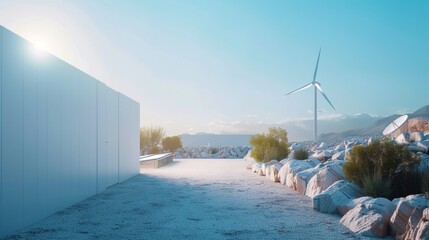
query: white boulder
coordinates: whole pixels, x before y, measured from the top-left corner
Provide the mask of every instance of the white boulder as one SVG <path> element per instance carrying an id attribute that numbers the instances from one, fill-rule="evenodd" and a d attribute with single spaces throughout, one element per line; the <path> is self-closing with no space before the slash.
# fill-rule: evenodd
<path id="1" fill-rule="evenodd" d="M 390 219 L 389 226 L 390 224 L 391 231 L 394 236 L 399 236 L 405 233 L 407 224 L 410 217 L 415 209 L 420 208 L 425 208 L 429 207 L 429 199 L 426 199 L 423 195 L 420 194 L 416 195 L 410 195 L 405 198 L 400 199 L 398 204 L 395 210 Z"/>
<path id="2" fill-rule="evenodd" d="M 283 165 L 287 163 L 287 162 L 291 160 L 291 158 L 286 158 L 282 160 L 279 162 L 279 163 Z"/>
<path id="3" fill-rule="evenodd" d="M 324 150 L 328 148 L 328 145 L 324 142 L 323 142 L 316 148 L 319 150 Z"/>
<path id="4" fill-rule="evenodd" d="M 315 167 L 321 163 L 317 158 L 309 158 L 308 160 L 304 160 L 307 162 L 313 166 L 311 167 Z"/>
<path id="5" fill-rule="evenodd" d="M 345 149 L 345 143 L 342 143 L 338 144 L 338 145 L 334 147 L 334 150 L 338 152 L 340 151 L 344 151 Z"/>
<path id="6" fill-rule="evenodd" d="M 314 197 L 315 195 L 319 194 L 330 186 L 337 181 L 345 179 L 345 176 L 343 170 L 343 165 L 342 161 L 331 161 L 335 163 L 336 164 L 333 164 L 327 165 L 313 176 L 308 183 L 306 189 L 305 194 L 310 197 Z"/>
<path id="7" fill-rule="evenodd" d="M 260 163 L 256 163 L 252 165 L 252 172 L 257 173 L 259 173 L 261 170 L 261 164 Z"/>
<path id="8" fill-rule="evenodd" d="M 266 177 L 275 182 L 279 182 L 279 176 L 278 174 L 280 170 L 283 165 L 279 163 L 274 163 L 276 164 L 271 165 L 268 167 L 267 168 L 267 172 Z"/>
<path id="9" fill-rule="evenodd" d="M 407 227 L 407 230 L 403 237 L 403 239 L 419 239 L 417 240 L 429 239 L 429 208 L 425 208 L 427 209 L 417 209 L 413 212 L 412 217 L 410 217 Z"/>
<path id="10" fill-rule="evenodd" d="M 423 151 L 421 151 L 427 153 L 429 148 L 429 141 L 427 140 L 423 141 L 417 142 L 417 146 L 422 148 L 423 149 L 425 150 Z"/>
<path id="11" fill-rule="evenodd" d="M 251 156 L 250 155 L 252 151 L 250 151 L 246 154 L 247 155 L 243 157 L 243 160 L 246 161 L 247 165 L 246 169 L 247 168 L 248 169 L 252 169 L 253 164 L 257 163 L 256 162 L 256 160 Z M 215 155 L 214 153 L 213 155 Z"/>
<path id="12" fill-rule="evenodd" d="M 331 159 L 334 160 L 344 160 L 345 158 L 345 151 L 343 150 L 344 151 L 340 151 L 333 154 Z"/>
<path id="13" fill-rule="evenodd" d="M 302 194 L 305 194 L 308 182 L 315 174 L 321 170 L 321 168 L 317 167 L 312 167 L 314 168 L 310 168 L 297 173 L 296 174 L 294 178 L 294 179 L 296 190 L 297 191 Z"/>
<path id="14" fill-rule="evenodd" d="M 288 186 L 289 188 L 294 189 L 294 177 L 297 173 L 302 171 L 313 167 L 309 162 L 301 160 L 296 160 L 295 159 L 288 161 L 282 168 L 281 173 L 283 174 L 279 174 L 280 180 L 281 183 Z"/>
<path id="15" fill-rule="evenodd" d="M 410 134 L 407 132 L 403 132 L 405 133 L 401 133 L 398 137 L 396 137 L 395 141 L 399 144 L 407 144 L 411 141 L 409 141 L 410 139 Z"/>
<path id="16" fill-rule="evenodd" d="M 423 146 L 414 145 L 410 145 L 408 146 L 407 147 L 408 151 L 416 152 L 416 153 L 420 152 L 423 153 L 427 152 L 427 148 Z"/>
<path id="17" fill-rule="evenodd" d="M 298 171 L 300 164 L 300 162 L 304 162 L 305 165 L 309 166 L 309 163 L 305 163 L 305 161 L 301 160 L 289 159 L 289 160 L 285 162 L 285 163 L 282 167 L 279 172 L 279 178 L 280 182 L 284 185 L 286 184 L 287 175 L 291 173 L 293 168 L 294 170 L 296 167 Z"/>
<path id="18" fill-rule="evenodd" d="M 344 160 L 347 161 L 351 159 L 351 152 L 352 148 L 346 148 L 345 152 L 344 153 Z"/>
<path id="19" fill-rule="evenodd" d="M 262 175 L 266 176 L 264 175 L 266 175 L 266 171 L 267 167 L 276 163 L 278 163 L 278 161 L 276 160 L 271 160 L 271 161 L 264 163 L 261 165 Z"/>
<path id="20" fill-rule="evenodd" d="M 395 205 L 390 201 L 384 198 L 376 198 L 365 203 L 357 205 L 356 207 L 349 211 L 341 218 L 340 223 L 347 227 L 352 231 L 367 237 L 385 237 L 388 233 L 389 220 L 393 213 L 395 209 Z"/>
<path id="21" fill-rule="evenodd" d="M 318 151 L 314 153 L 309 157 L 314 158 L 315 158 L 321 161 L 323 161 L 327 160 L 331 158 L 333 154 L 333 151 L 324 150 L 322 151 Z"/>
<path id="22" fill-rule="evenodd" d="M 343 161 L 328 161 L 324 163 L 320 163 L 314 167 L 309 169 L 304 170 L 296 174 L 294 178 L 294 183 L 295 187 L 294 190 L 295 190 L 302 194 L 306 194 L 306 190 L 308 183 L 312 177 L 322 169 L 335 164 L 342 164 L 345 162 Z M 318 160 L 313 158 L 312 160 L 312 158 L 306 161 L 313 165 L 318 162 Z"/>
<path id="23" fill-rule="evenodd" d="M 360 204 L 362 204 L 374 199 L 374 198 L 366 196 L 364 197 L 357 198 L 355 199 L 351 199 L 351 200 L 347 202 L 341 203 L 337 206 L 337 209 L 341 216 L 343 216 L 349 211 L 355 207 Z"/>
<path id="24" fill-rule="evenodd" d="M 411 132 L 409 135 L 409 142 L 419 142 L 423 140 L 424 140 L 424 134 L 421 132 Z"/>
<path id="25" fill-rule="evenodd" d="M 346 203 L 353 199 L 361 197 L 363 195 L 363 191 L 360 187 L 355 184 L 345 180 L 341 180 L 336 182 L 318 195 L 314 196 L 312 200 L 314 209 L 324 213 L 338 213 L 337 207 L 342 204 Z"/>
<path id="26" fill-rule="evenodd" d="M 303 144 L 299 143 L 293 143 L 289 148 L 290 151 L 296 151 L 301 149 L 305 146 Z"/>

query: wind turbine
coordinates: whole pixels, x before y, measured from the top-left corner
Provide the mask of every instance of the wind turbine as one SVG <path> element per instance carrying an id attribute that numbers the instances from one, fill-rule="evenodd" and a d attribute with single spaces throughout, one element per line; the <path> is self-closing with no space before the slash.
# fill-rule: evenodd
<path id="1" fill-rule="evenodd" d="M 313 81 L 293 91 L 286 94 L 284 96 L 289 95 L 306 89 L 312 87 L 310 86 L 314 86 L 314 141 L 316 141 L 317 137 L 317 92 L 319 91 L 326 100 L 331 106 L 334 110 L 336 110 L 335 108 L 330 101 L 323 91 L 319 82 L 316 82 L 316 76 L 317 74 L 319 61 L 320 57 L 321 49 L 319 49 L 319 52 L 315 69 L 313 77 Z"/>

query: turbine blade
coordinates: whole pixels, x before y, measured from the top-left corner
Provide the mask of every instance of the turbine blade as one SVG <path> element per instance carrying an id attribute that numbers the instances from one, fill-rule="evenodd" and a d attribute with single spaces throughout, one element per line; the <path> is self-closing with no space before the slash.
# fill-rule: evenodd
<path id="1" fill-rule="evenodd" d="M 318 69 L 319 60 L 320 58 L 321 49 L 320 47 L 319 52 L 316 65 L 313 78 L 313 84 L 315 82 Z"/>
<path id="2" fill-rule="evenodd" d="M 321 88 L 321 86 L 317 83 L 313 85 L 315 85 L 315 86 L 322 95 L 324 97 L 334 110 L 336 110 L 335 108 L 330 101 Z"/>
<path id="3" fill-rule="evenodd" d="M 297 89 L 286 94 L 285 95 L 285 96 L 288 95 L 304 90 L 312 86 L 313 84 L 314 83 L 309 83 Z"/>

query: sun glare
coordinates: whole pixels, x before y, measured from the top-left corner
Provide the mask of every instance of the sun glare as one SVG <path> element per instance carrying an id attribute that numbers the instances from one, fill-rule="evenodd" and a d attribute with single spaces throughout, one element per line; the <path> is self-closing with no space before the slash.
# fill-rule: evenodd
<path id="1" fill-rule="evenodd" d="M 48 45 L 46 40 L 40 37 L 35 37 L 32 41 L 32 49 L 35 55 L 39 57 L 42 57 L 47 54 L 47 47 Z"/>

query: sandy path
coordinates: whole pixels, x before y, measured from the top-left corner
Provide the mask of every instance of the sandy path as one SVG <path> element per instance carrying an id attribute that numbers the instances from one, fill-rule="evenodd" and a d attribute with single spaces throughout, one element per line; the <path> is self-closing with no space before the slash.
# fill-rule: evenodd
<path id="1" fill-rule="evenodd" d="M 163 168 L 142 170 L 142 174 L 120 184 L 115 185 L 104 192 L 88 199 L 54 215 L 10 237 L 14 239 L 324 239 L 351 239 L 357 238 L 339 223 L 339 216 L 319 213 L 312 209 L 310 198 L 299 194 L 278 183 L 272 182 L 245 169 L 245 162 L 241 160 L 203 160 L 178 160 Z"/>

